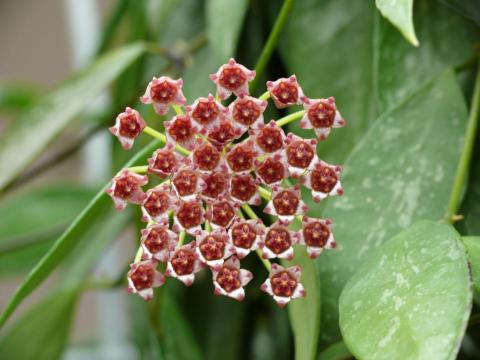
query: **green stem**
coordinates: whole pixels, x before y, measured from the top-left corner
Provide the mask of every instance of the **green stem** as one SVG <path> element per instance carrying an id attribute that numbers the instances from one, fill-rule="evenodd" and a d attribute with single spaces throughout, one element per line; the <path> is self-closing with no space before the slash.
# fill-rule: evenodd
<path id="1" fill-rule="evenodd" d="M 179 234 L 179 238 L 178 245 L 179 247 L 183 245 L 185 239 L 186 233 L 185 229 L 184 231 L 183 229 Z"/>
<path id="2" fill-rule="evenodd" d="M 478 126 L 478 121 L 480 110 L 480 58 L 478 61 L 474 91 L 472 99 L 471 108 L 462 151 L 459 161 L 454 182 L 451 193 L 447 211 L 446 221 L 452 223 L 457 212 L 461 204 L 463 189 L 467 178 L 472 156 L 474 144 Z"/>
<path id="3" fill-rule="evenodd" d="M 259 58 L 255 67 L 256 73 L 256 78 L 251 82 L 250 87 L 251 92 L 253 93 L 258 85 L 259 78 L 265 69 L 269 61 L 278 41 L 278 39 L 283 28 L 294 3 L 294 0 L 285 0 L 283 4 L 279 14 L 270 33 L 266 43 Z"/>
<path id="4" fill-rule="evenodd" d="M 138 249 L 134 259 L 134 263 L 137 263 L 141 261 L 143 254 L 143 248 L 140 246 Z"/>
<path id="5" fill-rule="evenodd" d="M 172 107 L 177 115 L 182 115 L 184 114 L 183 110 L 180 106 L 176 105 L 172 105 Z"/>
<path id="6" fill-rule="evenodd" d="M 266 91 L 266 92 L 262 94 L 259 98 L 261 100 L 268 100 L 271 96 L 269 91 Z"/>
<path id="7" fill-rule="evenodd" d="M 259 219 L 257 215 L 253 210 L 248 204 L 243 204 L 241 207 L 242 209 L 249 218 L 254 219 Z M 260 249 L 257 249 L 256 252 L 258 256 L 264 265 L 266 269 L 270 272 L 271 268 L 271 264 L 269 260 L 263 258 L 262 253 Z"/>
<path id="8" fill-rule="evenodd" d="M 213 231 L 212 230 L 212 227 L 209 221 L 207 221 L 209 220 L 205 221 L 205 230 L 209 232 Z"/>
<path id="9" fill-rule="evenodd" d="M 156 139 L 160 140 L 161 142 L 165 144 L 167 140 L 165 135 L 162 133 L 148 126 L 146 126 L 143 130 L 143 132 L 151 136 Z M 176 145 L 175 150 L 184 155 L 187 156 L 190 154 L 190 151 L 186 149 L 179 145 Z"/>
<path id="10" fill-rule="evenodd" d="M 300 110 L 282 118 L 276 121 L 276 124 L 280 127 L 284 126 L 303 117 L 303 116 L 305 113 L 305 111 L 304 110 Z"/>
<path id="11" fill-rule="evenodd" d="M 127 169 L 129 170 L 136 173 L 141 174 L 143 174 L 147 172 L 148 168 L 148 166 L 134 166 Z"/>
<path id="12" fill-rule="evenodd" d="M 260 197 L 268 201 L 269 200 L 271 199 L 271 191 L 259 185 L 258 190 Z"/>

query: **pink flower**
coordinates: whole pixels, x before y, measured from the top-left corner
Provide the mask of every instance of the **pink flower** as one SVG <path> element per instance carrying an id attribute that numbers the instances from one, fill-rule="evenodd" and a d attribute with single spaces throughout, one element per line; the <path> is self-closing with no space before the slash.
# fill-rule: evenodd
<path id="1" fill-rule="evenodd" d="M 195 235 L 197 231 L 201 230 L 201 226 L 205 221 L 203 204 L 201 200 L 197 199 L 186 201 L 181 201 L 177 209 L 174 213 L 174 223 L 172 229 L 173 231 L 178 232 L 184 230 L 191 235 Z"/>
<path id="2" fill-rule="evenodd" d="M 227 98 L 233 93 L 238 96 L 243 95 L 248 95 L 249 92 L 247 83 L 255 78 L 255 72 L 238 63 L 232 58 L 226 64 L 222 65 L 216 73 L 210 75 L 210 79 L 216 84 L 218 97 L 223 100 Z"/>
<path id="3" fill-rule="evenodd" d="M 249 174 L 242 174 L 244 175 L 234 174 L 230 179 L 230 186 L 229 190 L 231 199 L 241 205 L 245 203 L 256 205 L 261 205 L 261 200 L 260 196 L 258 192 L 258 188 L 257 181 Z"/>
<path id="4" fill-rule="evenodd" d="M 239 173 L 249 173 L 252 169 L 254 165 L 254 161 L 258 154 L 258 153 L 254 148 L 253 141 L 248 141 L 239 143 L 230 148 L 225 156 L 228 166 L 232 172 Z"/>
<path id="5" fill-rule="evenodd" d="M 278 126 L 274 120 L 271 120 L 268 124 L 264 125 L 260 125 L 257 129 L 251 129 L 250 132 L 251 137 L 254 139 L 254 144 L 257 151 L 258 149 L 259 154 L 272 154 L 277 153 L 283 150 L 285 146 L 285 135 L 283 129 Z"/>
<path id="6" fill-rule="evenodd" d="M 312 259 L 317 257 L 324 249 L 336 248 L 336 243 L 331 228 L 333 222 L 329 219 L 317 219 L 304 216 L 302 220 L 302 227 L 300 243 L 307 246 L 307 253 Z"/>
<path id="7" fill-rule="evenodd" d="M 211 268 L 219 270 L 223 264 L 225 259 L 235 253 L 235 249 L 230 243 L 226 232 L 224 228 L 219 228 L 209 232 L 201 230 L 196 233 L 196 241 L 197 245 L 196 250 L 199 259 Z"/>
<path id="8" fill-rule="evenodd" d="M 174 80 L 166 76 L 158 78 L 153 77 L 152 81 L 148 85 L 145 94 L 140 99 L 143 104 L 153 104 L 155 112 L 159 115 L 163 115 L 167 113 L 170 105 L 173 104 L 181 106 L 185 104 L 186 100 L 182 91 L 183 81 L 182 79 Z"/>
<path id="9" fill-rule="evenodd" d="M 258 248 L 261 237 L 265 233 L 265 228 L 263 224 L 260 220 L 256 219 L 250 220 L 240 220 L 233 223 L 228 232 L 229 237 L 239 259 L 242 259 L 247 256 L 250 252 L 255 250 Z"/>
<path id="10" fill-rule="evenodd" d="M 168 229 L 168 226 L 163 225 L 153 224 L 142 230 L 141 244 L 145 258 L 153 258 L 164 263 L 168 260 L 170 252 L 174 250 L 178 241 L 178 235 Z"/>
<path id="11" fill-rule="evenodd" d="M 255 167 L 256 171 L 257 179 L 269 186 L 273 186 L 280 183 L 284 179 L 288 177 L 288 168 L 286 158 L 284 153 L 277 153 L 272 156 L 268 156 L 262 161 L 255 160 Z"/>
<path id="12" fill-rule="evenodd" d="M 161 178 L 165 178 L 176 172 L 180 166 L 188 164 L 188 159 L 179 154 L 174 151 L 175 146 L 172 142 L 167 142 L 164 147 L 155 151 L 150 159 L 148 159 L 148 172 L 156 175 Z"/>
<path id="13" fill-rule="evenodd" d="M 227 168 L 223 157 L 219 150 L 215 147 L 208 141 L 201 139 L 197 139 L 196 144 L 190 156 L 190 161 L 197 170 L 204 172 L 217 171 L 221 171 L 226 172 Z"/>
<path id="14" fill-rule="evenodd" d="M 309 167 L 308 171 L 303 178 L 302 182 L 306 187 L 311 189 L 314 202 L 318 202 L 324 199 L 328 196 L 343 195 L 343 189 L 340 182 L 341 167 L 337 165 L 331 165 L 317 158 Z"/>
<path id="15" fill-rule="evenodd" d="M 237 217 L 235 213 L 239 205 L 230 201 L 225 198 L 219 198 L 219 199 L 207 202 L 208 206 L 206 214 L 206 218 L 210 221 L 213 228 L 228 228 L 231 224 Z"/>
<path id="16" fill-rule="evenodd" d="M 176 115 L 172 120 L 163 122 L 166 131 L 166 135 L 168 140 L 185 148 L 191 151 L 195 145 L 195 135 L 200 132 L 200 127 L 192 122 L 188 115 Z"/>
<path id="17" fill-rule="evenodd" d="M 344 126 L 346 122 L 342 117 L 336 106 L 334 97 L 330 97 L 327 99 L 314 99 L 304 98 L 304 104 L 305 114 L 300 122 L 300 127 L 306 129 L 314 129 L 320 140 L 325 140 L 328 136 L 332 128 L 339 128 Z"/>
<path id="18" fill-rule="evenodd" d="M 244 95 L 242 94 L 234 101 L 229 105 L 229 110 L 232 120 L 238 125 L 246 130 L 249 128 L 257 128 L 264 125 L 264 118 L 263 114 L 268 104 L 267 101 L 262 100 L 249 96 Z"/>
<path id="19" fill-rule="evenodd" d="M 239 301 L 243 300 L 245 296 L 245 292 L 243 287 L 247 285 L 252 280 L 253 276 L 251 272 L 244 269 L 240 269 L 240 261 L 235 256 L 231 256 L 219 269 L 212 269 L 214 287 L 215 287 L 214 295 L 222 295 L 230 297 Z"/>
<path id="20" fill-rule="evenodd" d="M 289 230 L 288 225 L 280 221 L 277 221 L 268 228 L 266 229 L 265 233 L 262 237 L 262 239 L 259 243 L 259 246 L 262 250 L 263 257 L 267 259 L 277 258 L 290 260 L 293 259 L 294 253 L 293 246 L 300 241 L 300 235 L 298 232 Z"/>
<path id="21" fill-rule="evenodd" d="M 202 174 L 201 195 L 203 199 L 208 200 L 216 199 L 224 197 L 228 189 L 229 179 L 229 174 L 224 172 L 210 172 Z"/>
<path id="22" fill-rule="evenodd" d="M 202 188 L 203 181 L 199 173 L 190 166 L 183 166 L 176 172 L 172 178 L 173 189 L 174 189 L 177 196 L 184 200 L 190 200 L 196 197 L 200 192 Z"/>
<path id="23" fill-rule="evenodd" d="M 243 135 L 244 132 L 241 127 L 237 126 L 228 119 L 221 119 L 218 124 L 215 124 L 207 133 L 207 137 L 214 146 L 221 150 L 224 146 Z"/>
<path id="24" fill-rule="evenodd" d="M 289 172 L 292 177 L 298 177 L 303 174 L 310 165 L 314 159 L 317 159 L 316 151 L 317 139 L 304 139 L 293 134 L 294 133 L 289 133 L 286 138 L 285 141 L 287 145 L 285 152 L 286 154 Z"/>
<path id="25" fill-rule="evenodd" d="M 269 277 L 261 286 L 261 290 L 271 295 L 277 303 L 282 308 L 293 299 L 304 297 L 306 292 L 303 286 L 300 282 L 301 274 L 301 268 L 298 266 L 294 266 L 287 268 L 285 268 L 277 264 L 273 263 L 270 272 Z"/>
<path id="26" fill-rule="evenodd" d="M 168 185 L 164 183 L 155 188 L 149 189 L 146 193 L 145 199 L 143 201 L 141 206 L 142 216 L 142 220 L 145 222 L 155 221 L 157 223 L 168 224 L 168 212 L 177 208 L 178 202 Z"/>
<path id="27" fill-rule="evenodd" d="M 157 261 L 152 259 L 137 263 L 130 264 L 130 270 L 127 275 L 128 281 L 128 291 L 137 294 L 147 301 L 153 299 L 153 288 L 163 285 L 166 277 L 156 270 Z"/>
<path id="28" fill-rule="evenodd" d="M 141 188 L 148 183 L 148 177 L 137 174 L 127 169 L 122 169 L 113 179 L 110 187 L 106 189 L 106 193 L 113 199 L 116 209 L 120 211 L 124 209 L 128 202 L 136 204 L 141 204 L 145 197 L 145 195 Z"/>
<path id="29" fill-rule="evenodd" d="M 268 214 L 278 216 L 281 221 L 290 223 L 296 215 L 302 215 L 308 211 L 308 208 L 305 203 L 301 198 L 300 188 L 297 184 L 286 189 L 276 186 L 272 187 L 272 197 L 264 209 L 264 212 Z"/>
<path id="30" fill-rule="evenodd" d="M 195 274 L 204 268 L 204 264 L 199 259 L 195 251 L 196 247 L 195 241 L 193 241 L 176 249 L 170 256 L 170 258 L 167 264 L 167 268 L 165 275 L 176 278 L 181 281 L 187 286 L 190 286 L 194 282 Z"/>
<path id="31" fill-rule="evenodd" d="M 196 100 L 191 106 L 187 106 L 186 109 L 187 114 L 203 129 L 208 129 L 215 125 L 219 122 L 222 117 L 228 114 L 228 109 L 223 106 L 220 102 L 216 101 L 213 95 L 209 94 L 208 98 L 201 97 Z"/>
<path id="32" fill-rule="evenodd" d="M 275 81 L 267 81 L 267 88 L 277 108 L 285 108 L 294 105 L 298 104 L 299 105 L 303 103 L 304 96 L 303 92 L 296 79 L 296 75 L 293 75 L 288 78 L 281 78 Z"/>
<path id="33" fill-rule="evenodd" d="M 126 110 L 118 115 L 114 126 L 109 128 L 110 132 L 114 135 L 117 136 L 120 142 L 124 149 L 129 150 L 133 145 L 134 141 L 141 133 L 146 126 L 145 122 L 139 113 L 139 112 L 127 106 Z"/>

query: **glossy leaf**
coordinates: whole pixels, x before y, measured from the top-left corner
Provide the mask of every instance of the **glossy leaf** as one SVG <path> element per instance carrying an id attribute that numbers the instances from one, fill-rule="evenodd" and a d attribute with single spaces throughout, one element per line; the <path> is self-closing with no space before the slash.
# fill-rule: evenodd
<path id="1" fill-rule="evenodd" d="M 474 287 L 477 292 L 480 292 L 480 236 L 469 236 L 467 237 L 462 237 L 463 243 L 467 251 L 467 255 L 471 266 L 472 275 Z"/>
<path id="2" fill-rule="evenodd" d="M 0 326 L 2 326 L 16 308 L 34 289 L 38 287 L 63 259 L 66 256 L 70 253 L 80 240 L 84 241 L 89 240 L 82 236 L 85 235 L 94 222 L 100 222 L 104 219 L 112 205 L 110 198 L 105 193 L 105 187 L 99 191 L 95 197 L 62 235 L 58 238 L 53 246 L 45 256 L 40 261 L 18 288 L 0 317 Z M 154 141 L 147 146 L 135 155 L 124 167 L 128 167 L 145 161 L 160 144 L 158 141 Z"/>
<path id="3" fill-rule="evenodd" d="M 343 197 L 329 199 L 324 215 L 333 219 L 333 230 L 339 245 L 334 251 L 324 252 L 317 261 L 322 285 L 322 333 L 329 342 L 339 338 L 338 330 L 336 334 L 338 297 L 343 287 L 369 253 L 387 239 L 402 229 L 421 219 L 441 220 L 445 215 L 460 152 L 460 145 L 464 135 L 467 117 L 466 108 L 454 76 L 451 72 L 447 72 L 415 94 L 404 104 L 380 117 L 345 163 L 343 181 L 345 192 Z"/>
<path id="4" fill-rule="evenodd" d="M 211 46 L 219 61 L 224 62 L 234 56 L 242 25 L 248 6 L 249 0 L 233 0 L 229 1 L 219 0 L 207 0 L 206 5 L 207 35 Z"/>
<path id="5" fill-rule="evenodd" d="M 350 352 L 346 346 L 345 345 L 343 341 L 338 342 L 331 345 L 319 354 L 318 359 L 319 360 L 347 360 L 352 358 L 352 356 Z"/>
<path id="6" fill-rule="evenodd" d="M 0 144 L 0 190 L 14 179 L 49 143 L 59 133 L 111 82 L 145 51 L 143 44 L 136 43 L 113 51 L 103 56 L 88 68 L 68 80 L 44 99 L 21 118 L 15 124 L 2 138 Z"/>
<path id="7" fill-rule="evenodd" d="M 456 231 L 448 225 L 425 221 L 416 224 L 395 236 L 365 261 L 345 287 L 340 300 L 340 324 L 346 345 L 356 357 L 372 359 L 413 359 L 417 360 L 444 359 L 455 359 L 469 318 L 472 298 L 471 283 L 465 250 Z"/>
<path id="8" fill-rule="evenodd" d="M 406 0 L 402 1 L 392 0 L 376 0 L 376 6 L 385 18 L 387 18 L 402 34 L 412 45 L 417 46 L 419 45 L 415 32 L 413 21 L 413 0 Z"/>
<path id="9" fill-rule="evenodd" d="M 28 360 L 32 359 L 43 360 L 59 359 L 66 344 L 75 304 L 77 296 L 77 292 L 68 289 L 68 291 L 54 292 L 36 304 L 23 315 L 0 339 L 0 351 L 1 357 L 5 359 Z"/>
<path id="10" fill-rule="evenodd" d="M 480 25 L 480 8 L 479 4 L 477 0 L 441 0 L 441 1 L 454 9 L 464 16 L 474 21 Z"/>

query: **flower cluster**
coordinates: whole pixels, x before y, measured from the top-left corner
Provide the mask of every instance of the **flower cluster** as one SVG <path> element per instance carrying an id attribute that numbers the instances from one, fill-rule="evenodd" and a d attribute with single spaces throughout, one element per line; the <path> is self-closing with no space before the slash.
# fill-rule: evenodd
<path id="1" fill-rule="evenodd" d="M 341 127 L 345 122 L 338 111 L 333 98 L 313 99 L 306 97 L 294 76 L 267 82 L 267 92 L 259 98 L 250 96 L 248 85 L 256 74 L 232 59 L 210 77 L 217 87 L 216 96 L 199 97 L 189 106 L 182 92 L 183 81 L 167 77 L 153 78 L 140 100 L 146 104 L 152 104 L 157 115 L 166 115 L 172 106 L 177 114 L 164 123 L 165 136 L 148 127 L 138 111 L 128 108 L 116 118 L 115 126 L 110 129 L 119 139 L 125 149 L 131 148 L 136 137 L 145 131 L 164 141 L 164 146 L 153 153 L 147 166 L 121 170 L 114 178 L 107 192 L 112 198 L 118 211 L 124 209 L 128 202 L 141 206 L 142 220 L 148 224 L 142 232 L 139 253 L 128 274 L 129 290 L 148 300 L 153 297 L 153 288 L 163 284 L 166 276 L 176 278 L 188 286 L 194 282 L 196 273 L 207 267 L 211 270 L 215 294 L 228 296 L 241 301 L 245 295 L 244 287 L 254 278 L 251 272 L 241 268 L 240 261 L 253 251 L 259 254 L 270 272 L 261 289 L 271 295 L 279 305 L 283 306 L 291 300 L 305 295 L 305 290 L 300 282 L 301 269 L 298 265 L 286 268 L 269 260 L 280 259 L 293 260 L 295 244 L 305 245 L 310 257 L 315 258 L 325 249 L 334 248 L 336 244 L 332 232 L 330 220 L 312 218 L 305 215 L 308 209 L 301 196 L 301 185 L 310 188 L 315 202 L 343 193 L 340 181 L 341 166 L 329 164 L 318 158 L 316 149 L 317 141 L 326 139 L 332 128 Z M 298 119 L 301 127 L 313 129 L 319 138 L 305 139 L 290 133 L 286 135 L 281 126 L 287 121 L 271 121 L 265 124 L 264 115 L 269 97 L 279 109 L 301 104 L 305 109 L 296 116 L 289 116 L 291 121 Z M 266 227 L 249 205 L 262 205 L 262 199 L 266 202 L 263 211 L 275 219 Z M 160 178 L 160 184 L 146 191 L 141 188 L 149 182 L 149 176 Z M 301 222 L 301 230 L 292 230 L 290 224 L 295 221 Z M 189 242 L 184 243 L 186 233 L 194 238 Z M 236 97 L 227 106 L 226 102 L 233 93 Z M 298 180 L 293 186 L 289 178 Z"/>

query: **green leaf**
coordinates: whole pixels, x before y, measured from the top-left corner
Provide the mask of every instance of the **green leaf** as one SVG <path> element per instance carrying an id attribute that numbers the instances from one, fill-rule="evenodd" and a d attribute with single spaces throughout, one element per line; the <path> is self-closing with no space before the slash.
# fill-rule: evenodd
<path id="1" fill-rule="evenodd" d="M 224 62 L 234 56 L 242 25 L 248 6 L 249 0 L 232 0 L 228 1 L 220 0 L 207 0 L 206 5 L 207 35 L 211 46 L 217 56 L 217 60 Z"/>
<path id="2" fill-rule="evenodd" d="M 13 83 L 6 83 L 4 84 L 0 84 L 0 112 L 16 112 L 25 110 L 32 106 L 37 100 L 39 96 L 40 90 L 34 86 L 30 85 L 25 85 Z"/>
<path id="3" fill-rule="evenodd" d="M 469 236 L 467 237 L 462 237 L 463 243 L 467 251 L 469 262 L 471 266 L 473 282 L 474 287 L 477 292 L 480 292 L 480 236 Z"/>
<path id="4" fill-rule="evenodd" d="M 34 289 L 38 287 L 55 268 L 75 247 L 81 241 L 86 241 L 89 239 L 84 236 L 91 227 L 93 223 L 103 221 L 112 205 L 110 198 L 105 193 L 105 187 L 99 191 L 95 197 L 62 235 L 57 240 L 53 246 L 49 251 L 40 261 L 18 288 L 0 317 L 0 327 L 2 326 L 17 307 Z M 146 160 L 156 148 L 160 146 L 160 141 L 153 141 L 147 146 L 135 155 L 125 166 L 126 168 Z"/>
<path id="5" fill-rule="evenodd" d="M 480 26 L 480 8 L 478 0 L 440 0 L 460 13 L 464 16 L 474 21 Z"/>
<path id="6" fill-rule="evenodd" d="M 144 53 L 144 46 L 140 42 L 113 51 L 103 56 L 88 68 L 74 76 L 50 94 L 21 118 L 15 124 L 2 138 L 0 144 L 0 190 L 8 184 L 48 145 L 53 138 L 57 135 L 111 82 L 135 60 Z"/>
<path id="7" fill-rule="evenodd" d="M 55 292 L 36 304 L 23 315 L 4 335 L 0 340 L 0 352 L 3 359 L 29 360 L 33 359 L 40 360 L 44 360 L 59 359 L 65 347 L 67 341 L 78 292 L 69 290 L 70 291 Z"/>
<path id="8" fill-rule="evenodd" d="M 0 251 L 0 277 L 7 277 L 17 273 L 30 271 L 47 252 L 52 246 L 55 239 L 51 238 L 34 242 L 26 245 L 16 247 L 6 250 Z"/>
<path id="9" fill-rule="evenodd" d="M 402 34 L 412 45 L 417 46 L 419 45 L 415 32 L 413 21 L 413 0 L 405 0 L 401 1 L 393 0 L 376 0 L 376 6 L 385 18 L 387 18 Z"/>
<path id="10" fill-rule="evenodd" d="M 340 299 L 340 324 L 346 345 L 356 357 L 363 359 L 413 359 L 417 360 L 444 359 L 455 359 L 469 318 L 472 298 L 471 284 L 466 255 L 458 234 L 451 226 L 427 221 L 423 221 L 412 226 L 394 237 L 368 258 L 348 283 L 345 288 Z"/>
<path id="11" fill-rule="evenodd" d="M 333 219 L 334 233 L 339 245 L 336 249 L 322 254 L 317 262 L 322 286 L 322 333 L 328 342 L 340 338 L 335 330 L 338 323 L 337 316 L 338 296 L 346 283 L 369 253 L 400 230 L 421 219 L 441 220 L 445 215 L 459 156 L 466 125 L 467 111 L 453 73 L 447 72 L 422 89 L 402 105 L 381 117 L 358 145 L 344 165 L 343 183 L 345 191 L 344 197 L 329 199 L 324 213 Z"/>
<path id="12" fill-rule="evenodd" d="M 321 353 L 319 354 L 318 359 L 319 360 L 344 360 L 351 359 L 352 357 L 351 353 L 345 345 L 343 341 L 339 341 L 339 342 L 332 344 Z"/>

